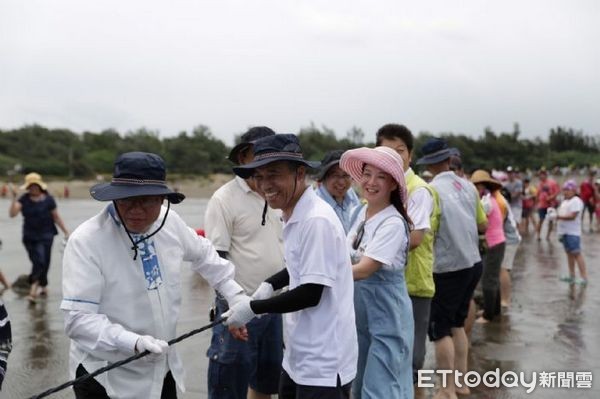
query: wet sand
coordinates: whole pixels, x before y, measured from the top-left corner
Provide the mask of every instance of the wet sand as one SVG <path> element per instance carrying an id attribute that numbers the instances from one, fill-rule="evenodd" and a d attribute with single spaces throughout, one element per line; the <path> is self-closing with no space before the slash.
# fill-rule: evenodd
<path id="1" fill-rule="evenodd" d="M 554 234 L 551 241 L 537 241 L 533 235 L 525 237 L 517 255 L 513 272 L 513 303 L 511 308 L 499 321 L 485 325 L 475 325 L 473 329 L 469 369 L 482 373 L 498 368 L 502 371 L 529 372 L 591 371 L 594 378 L 600 378 L 600 298 L 600 273 L 596 270 L 600 253 L 600 233 L 589 233 L 586 220 L 582 243 L 588 267 L 590 280 L 588 287 L 571 286 L 559 280 L 559 276 L 566 274 L 566 259 L 561 245 Z M 0 398 L 20 399 L 29 397 L 68 380 L 68 340 L 63 331 L 63 319 L 59 307 L 61 296 L 61 246 L 58 238 L 54 244 L 48 298 L 30 307 L 23 296 L 9 290 L 2 295 L 11 319 L 13 335 L 13 350 L 9 357 L 8 370 Z M 29 272 L 30 266 L 21 241 L 21 217 L 8 219 L 9 200 L 0 199 L 0 238 L 4 241 L 0 255 L 0 267 L 11 282 L 19 275 Z M 182 334 L 209 323 L 207 314 L 212 298 L 211 290 L 204 281 L 184 267 L 183 302 L 177 334 Z M 179 398 L 206 398 L 206 373 L 207 361 L 205 353 L 210 337 L 210 331 L 192 337 L 178 344 L 187 372 L 186 380 L 187 392 Z M 475 388 L 470 398 L 600 398 L 600 382 L 592 381 L 593 389 L 537 388 L 529 395 L 524 388 Z M 101 209 L 103 204 L 90 200 L 58 200 L 59 212 L 71 230 Z M 193 227 L 202 227 L 206 203 L 205 199 L 188 199 L 173 208 Z M 433 369 L 433 346 L 429 345 L 425 369 Z M 68 389 L 50 396 L 50 398 L 73 398 L 72 390 Z M 429 389 L 424 392 L 424 397 L 430 397 L 433 392 Z"/>

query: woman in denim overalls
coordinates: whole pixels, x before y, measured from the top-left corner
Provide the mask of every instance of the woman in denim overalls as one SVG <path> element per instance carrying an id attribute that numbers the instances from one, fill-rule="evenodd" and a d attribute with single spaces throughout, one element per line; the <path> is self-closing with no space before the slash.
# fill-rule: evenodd
<path id="1" fill-rule="evenodd" d="M 340 165 L 361 187 L 364 199 L 369 203 L 363 208 L 348 235 L 348 240 L 351 250 L 355 288 L 354 298 L 359 349 L 357 375 L 352 386 L 353 398 L 358 399 L 380 399 L 413 398 L 412 361 L 412 350 L 414 329 L 411 303 L 404 278 L 404 273 L 409 245 L 409 220 L 404 205 L 407 197 L 401 157 L 393 150 L 386 147 L 376 147 L 375 149 L 363 148 L 347 151 L 341 158 Z"/>

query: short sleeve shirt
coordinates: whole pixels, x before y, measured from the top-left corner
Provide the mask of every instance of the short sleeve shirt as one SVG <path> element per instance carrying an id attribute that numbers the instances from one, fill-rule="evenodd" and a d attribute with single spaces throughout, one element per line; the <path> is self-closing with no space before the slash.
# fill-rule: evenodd
<path id="1" fill-rule="evenodd" d="M 280 211 L 268 208 L 264 226 L 260 225 L 265 202 L 263 198 L 251 189 L 243 178 L 236 177 L 217 190 L 210 199 L 206 210 L 204 222 L 207 237 L 219 251 L 226 251 L 236 270 L 235 279 L 248 293 L 254 292 L 263 281 L 283 268 L 283 244 L 281 215 Z"/>
<path id="2" fill-rule="evenodd" d="M 557 234 L 561 235 L 563 234 L 581 236 L 581 212 L 583 211 L 584 205 L 583 201 L 579 197 L 575 196 L 573 197 L 562 201 L 557 211 L 559 216 L 566 216 L 576 212 L 576 218 L 572 220 L 558 220 Z"/>
<path id="3" fill-rule="evenodd" d="M 286 267 L 289 273 L 289 288 L 292 289 L 302 284 L 315 283 L 325 286 L 318 305 L 298 311 L 284 314 L 284 327 L 286 347 L 282 366 L 296 384 L 330 387 L 335 387 L 339 376 L 342 384 L 346 384 L 353 380 L 356 374 L 357 350 L 357 340 L 353 299 L 354 286 L 350 258 L 343 227 L 334 210 L 308 186 L 294 208 L 290 219 L 284 223 L 283 231 Z"/>
<path id="4" fill-rule="evenodd" d="M 32 201 L 27 193 L 18 199 L 22 206 L 21 211 L 24 218 L 23 231 L 23 238 L 26 240 L 41 240 L 50 239 L 58 233 L 52 215 L 52 211 L 57 207 L 54 198 L 49 195 L 45 195 L 45 198 L 40 201 Z"/>
<path id="5" fill-rule="evenodd" d="M 406 263 L 406 258 L 408 243 L 408 238 L 405 223 L 400 214 L 392 204 L 370 218 L 364 225 L 364 232 L 361 241 L 357 250 L 352 250 L 351 255 L 353 259 L 360 259 L 361 256 L 366 256 L 382 264 L 381 268 L 385 270 L 399 271 L 404 270 Z M 348 235 L 348 240 L 349 246 L 355 240 L 359 226 L 365 218 L 366 206 L 360 213 L 354 225 Z"/>

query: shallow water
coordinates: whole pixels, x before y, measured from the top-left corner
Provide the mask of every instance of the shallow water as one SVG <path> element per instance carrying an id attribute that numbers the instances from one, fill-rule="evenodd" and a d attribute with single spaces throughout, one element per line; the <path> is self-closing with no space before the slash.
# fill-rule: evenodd
<path id="1" fill-rule="evenodd" d="M 600 378 L 600 302 L 600 274 L 596 269 L 600 255 L 600 233 L 587 233 L 583 234 L 583 247 L 589 270 L 590 284 L 585 289 L 580 286 L 571 287 L 557 278 L 566 273 L 566 260 L 562 247 L 555 237 L 550 241 L 539 242 L 532 236 L 525 237 L 517 255 L 513 272 L 513 306 L 499 321 L 485 325 L 475 325 L 473 329 L 469 368 L 481 373 L 498 368 L 502 371 L 526 372 L 529 381 L 531 372 L 591 371 L 596 378 Z M 23 296 L 12 291 L 4 292 L 3 298 L 10 316 L 13 330 L 13 350 L 9 357 L 8 370 L 0 398 L 27 398 L 68 380 L 68 340 L 63 331 L 63 318 L 58 308 L 61 300 L 61 241 L 56 239 L 49 278 L 49 297 L 30 307 Z M 9 280 L 14 281 L 18 275 L 28 273 L 30 268 L 26 253 L 21 243 L 21 218 L 8 219 L 9 200 L 1 199 L 0 207 L 0 236 L 4 244 L 0 254 L 0 266 Z M 212 297 L 211 290 L 202 279 L 194 275 L 186 268 L 184 273 L 183 300 L 178 333 L 182 334 L 208 323 L 207 313 Z M 187 372 L 186 381 L 187 391 L 180 398 L 206 398 L 206 350 L 210 337 L 209 331 L 194 336 L 178 344 Z M 537 388 L 529 395 L 524 388 L 475 388 L 470 398 L 600 398 L 600 382 L 592 381 L 593 389 L 573 388 Z M 71 230 L 101 209 L 103 204 L 90 200 L 62 200 L 58 202 L 59 212 Z M 206 200 L 188 199 L 173 208 L 193 227 L 202 227 Z M 433 369 L 433 347 L 429 345 L 425 369 Z M 50 396 L 50 398 L 73 398 L 72 390 L 68 389 Z M 425 397 L 431 396 L 432 390 L 425 390 Z"/>

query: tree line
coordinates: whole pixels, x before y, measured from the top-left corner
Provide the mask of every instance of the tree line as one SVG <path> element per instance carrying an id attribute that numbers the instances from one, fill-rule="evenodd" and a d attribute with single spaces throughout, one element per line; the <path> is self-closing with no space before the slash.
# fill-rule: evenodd
<path id="1" fill-rule="evenodd" d="M 113 129 L 96 132 L 77 133 L 66 129 L 51 129 L 38 125 L 28 125 L 20 128 L 0 131 L 0 173 L 7 175 L 26 173 L 36 171 L 44 175 L 72 178 L 89 178 L 101 174 L 111 174 L 114 160 L 118 154 L 129 151 L 144 151 L 158 153 L 165 159 L 170 173 L 182 175 L 205 175 L 213 173 L 227 173 L 231 171 L 231 163 L 225 158 L 231 148 L 213 134 L 208 126 L 200 125 L 188 132 L 182 131 L 177 136 L 161 138 L 159 132 L 143 128 L 122 134 Z M 480 137 L 448 132 L 435 135 L 445 138 L 451 146 L 459 148 L 466 168 L 503 168 L 509 165 L 523 169 L 551 168 L 555 166 L 573 166 L 577 167 L 600 164 L 600 138 L 571 128 L 559 127 L 551 129 L 546 140 L 541 138 L 529 139 L 521 138 L 520 126 L 516 123 L 511 132 L 495 132 L 490 128 L 486 128 Z M 307 159 L 320 160 L 327 151 L 334 149 L 348 149 L 363 145 L 374 146 L 374 132 L 367 135 L 360 127 L 353 127 L 340 139 L 331 128 L 311 124 L 296 131 Z M 428 132 L 420 132 L 415 139 L 414 160 L 420 156 L 420 149 L 426 140 L 434 135 Z"/>

